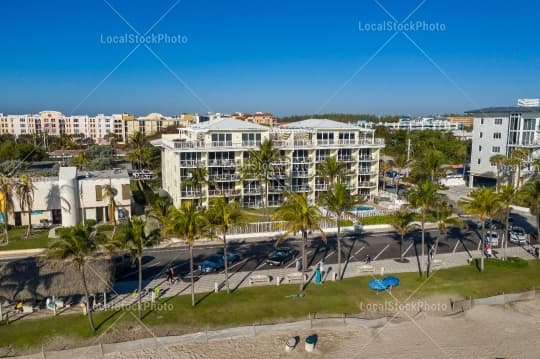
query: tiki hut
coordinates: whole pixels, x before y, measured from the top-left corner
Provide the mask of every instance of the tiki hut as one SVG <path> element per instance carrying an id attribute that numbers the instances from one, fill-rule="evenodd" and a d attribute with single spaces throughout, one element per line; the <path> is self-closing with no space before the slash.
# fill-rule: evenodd
<path id="1" fill-rule="evenodd" d="M 9 301 L 20 300 L 39 300 L 52 296 L 71 296 L 84 294 L 84 289 L 80 274 L 77 270 L 73 262 L 40 257 L 34 257 L 0 264 L 0 297 Z M 89 294 L 105 293 L 110 291 L 114 283 L 114 267 L 108 258 L 90 260 L 85 267 L 85 273 Z"/>

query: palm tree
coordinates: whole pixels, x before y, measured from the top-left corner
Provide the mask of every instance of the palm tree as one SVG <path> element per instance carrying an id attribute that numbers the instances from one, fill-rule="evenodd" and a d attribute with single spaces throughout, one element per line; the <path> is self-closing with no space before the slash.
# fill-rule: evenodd
<path id="1" fill-rule="evenodd" d="M 158 197 L 151 206 L 148 212 L 148 216 L 157 220 L 159 224 L 160 229 L 163 229 L 164 225 L 171 214 L 173 209 L 173 205 L 172 200 L 168 197 Z"/>
<path id="2" fill-rule="evenodd" d="M 107 204 L 107 208 L 109 219 L 110 222 L 113 223 L 114 227 L 113 232 L 116 228 L 116 224 L 117 224 L 115 216 L 115 214 L 117 206 L 114 198 L 117 192 L 115 188 L 112 186 L 111 179 L 109 179 L 110 183 L 102 187 L 102 193 L 103 197 L 107 198 L 108 202 Z"/>
<path id="3" fill-rule="evenodd" d="M 332 186 L 336 181 L 340 181 L 347 173 L 347 168 L 345 163 L 336 159 L 336 156 L 329 156 L 324 159 L 324 161 L 318 165 L 318 174 L 329 181 Z"/>
<path id="4" fill-rule="evenodd" d="M 8 224 L 8 217 L 9 213 L 13 211 L 14 204 L 13 199 L 13 183 L 10 178 L 0 174 L 0 214 L 2 215 L 4 235 L 4 243 L 9 243 Z"/>
<path id="5" fill-rule="evenodd" d="M 398 154 L 395 158 L 393 162 L 397 170 L 397 175 L 395 179 L 396 181 L 396 185 L 395 183 L 396 189 L 396 195 L 400 194 L 399 193 L 399 187 L 401 176 L 401 172 L 407 167 L 408 163 L 406 154 Z"/>
<path id="6" fill-rule="evenodd" d="M 15 191 L 19 201 L 19 205 L 22 212 L 27 212 L 28 216 L 28 224 L 26 236 L 26 239 L 28 239 L 30 235 L 31 229 L 31 219 L 32 209 L 34 201 L 34 186 L 31 177 L 27 175 L 22 175 L 19 180 L 15 185 Z"/>
<path id="7" fill-rule="evenodd" d="M 197 189 L 199 192 L 198 206 L 203 206 L 203 195 L 202 186 L 211 184 L 208 178 L 208 170 L 204 167 L 197 167 L 190 170 L 190 176 L 184 179 L 182 183 L 183 188 L 190 188 Z"/>
<path id="8" fill-rule="evenodd" d="M 496 190 L 497 194 L 499 192 L 500 182 L 500 177 L 501 167 L 503 166 L 507 163 L 508 159 L 505 155 L 499 154 L 497 154 L 490 157 L 490 161 L 492 165 L 495 165 L 496 169 Z"/>
<path id="9" fill-rule="evenodd" d="M 141 318 L 142 268 L 142 261 L 144 249 L 158 244 L 161 240 L 160 231 L 156 229 L 149 231 L 146 229 L 145 222 L 139 217 L 133 216 L 128 227 L 125 227 L 114 236 L 110 245 L 110 249 L 114 250 L 119 249 L 126 250 L 133 259 L 137 261 L 138 265 L 138 317 Z"/>
<path id="10" fill-rule="evenodd" d="M 89 293 L 86 280 L 85 267 L 91 258 L 96 256 L 99 239 L 94 237 L 89 227 L 80 224 L 62 232 L 59 238 L 50 243 L 49 248 L 47 253 L 49 257 L 65 260 L 72 260 L 76 267 L 76 270 L 80 273 L 87 305 L 87 315 L 91 330 L 95 332 L 95 326 L 93 320 L 92 311 L 89 305 Z"/>
<path id="11" fill-rule="evenodd" d="M 226 237 L 228 231 L 231 225 L 240 223 L 242 215 L 238 202 L 234 200 L 230 201 L 224 196 L 213 199 L 207 213 L 210 226 L 217 230 L 221 235 L 223 243 L 224 259 L 224 263 L 225 281 L 227 293 L 230 293 L 228 270 L 228 256 L 227 252 L 228 248 Z"/>
<path id="12" fill-rule="evenodd" d="M 518 190 L 521 186 L 521 170 L 523 163 L 524 160 L 528 157 L 529 153 L 524 149 L 519 148 L 514 150 L 513 150 L 510 155 L 510 159 L 509 164 L 510 164 L 516 167 L 516 176 L 514 180 L 514 184 Z"/>
<path id="13" fill-rule="evenodd" d="M 305 281 L 305 272 L 307 264 L 306 249 L 308 231 L 320 231 L 325 240 L 327 235 L 321 230 L 320 224 L 322 217 L 320 210 L 317 206 L 309 204 L 306 193 L 287 193 L 284 203 L 278 208 L 273 217 L 275 220 L 286 221 L 286 228 L 283 237 L 298 232 L 302 233 L 302 280 L 300 284 L 300 291 L 304 291 Z"/>
<path id="14" fill-rule="evenodd" d="M 190 202 L 186 201 L 181 204 L 180 209 L 175 209 L 165 228 L 165 233 L 175 235 L 185 240 L 189 247 L 190 259 L 191 292 L 192 300 L 192 306 L 195 306 L 194 272 L 193 249 L 196 240 L 202 236 L 203 231 L 207 224 L 207 220 L 202 212 L 198 210 L 196 206 Z"/>
<path id="15" fill-rule="evenodd" d="M 404 238 L 413 228 L 411 224 L 413 221 L 413 214 L 406 206 L 402 206 L 401 210 L 394 212 L 391 216 L 390 223 L 398 233 L 400 236 L 400 262 L 404 262 L 403 246 Z"/>
<path id="16" fill-rule="evenodd" d="M 505 241 L 504 246 L 504 250 L 503 259 L 506 259 L 506 252 L 508 245 L 508 238 L 509 222 L 510 212 L 511 206 L 518 197 L 518 193 L 513 184 L 508 184 L 500 187 L 498 195 L 501 204 L 504 208 L 505 232 L 504 239 Z"/>
<path id="17" fill-rule="evenodd" d="M 462 227 L 464 222 L 457 216 L 453 212 L 448 202 L 448 198 L 444 195 L 438 195 L 434 208 L 435 210 L 435 216 L 439 231 L 439 234 L 446 238 L 448 231 L 449 226 Z M 435 242 L 435 252 L 438 248 L 439 240 L 439 235 Z M 427 271 L 428 277 L 430 272 L 431 260 Z"/>
<path id="18" fill-rule="evenodd" d="M 532 215 L 535 215 L 537 222 L 537 240 L 540 240 L 540 180 L 535 181 L 526 183 L 519 191 L 519 195 L 527 204 Z"/>
<path id="19" fill-rule="evenodd" d="M 419 271 L 421 277 L 425 266 L 425 227 L 426 217 L 429 211 L 437 201 L 437 192 L 439 188 L 437 184 L 428 180 L 418 185 L 409 192 L 408 199 L 412 207 L 420 210 L 421 218 L 421 261 Z"/>
<path id="20" fill-rule="evenodd" d="M 383 183 L 383 191 L 387 190 L 386 189 L 386 174 L 392 167 L 389 161 L 380 160 L 379 163 L 379 172 L 382 173 Z"/>
<path id="21" fill-rule="evenodd" d="M 322 193 L 319 199 L 319 203 L 328 209 L 326 210 L 335 214 L 337 223 L 337 234 L 336 241 L 337 239 L 338 262 L 338 278 L 342 279 L 341 258 L 341 223 L 344 214 L 355 206 L 363 201 L 357 196 L 352 195 L 344 184 L 338 182 L 333 184 L 329 191 Z"/>
<path id="22" fill-rule="evenodd" d="M 268 207 L 268 184 L 270 180 L 269 175 L 274 172 L 276 167 L 274 163 L 280 159 L 280 154 L 278 149 L 274 147 L 273 142 L 268 139 L 264 139 L 258 150 L 251 150 L 248 157 L 241 170 L 243 177 L 247 178 L 254 177 L 258 180 L 260 185 L 263 189 L 264 194 L 263 205 L 265 218 L 267 219 L 268 215 L 267 209 Z"/>
<path id="23" fill-rule="evenodd" d="M 471 199 L 462 200 L 461 204 L 467 213 L 478 217 L 481 222 L 481 242 L 483 242 L 485 237 L 485 223 L 487 219 L 491 219 L 497 215 L 500 212 L 501 208 L 500 198 L 494 192 L 492 188 L 481 187 L 471 192 L 468 197 Z M 484 254 L 481 257 L 481 271 L 484 271 Z"/>
<path id="24" fill-rule="evenodd" d="M 77 168 L 82 170 L 84 168 L 88 165 L 88 159 L 85 153 L 85 151 L 82 151 L 73 157 L 73 163 Z"/>
<path id="25" fill-rule="evenodd" d="M 129 137 L 128 142 L 128 146 L 129 151 L 127 157 L 131 161 L 135 163 L 137 169 L 143 169 L 148 162 L 148 158 L 145 149 L 148 145 L 148 141 L 142 132 L 135 132 Z"/>

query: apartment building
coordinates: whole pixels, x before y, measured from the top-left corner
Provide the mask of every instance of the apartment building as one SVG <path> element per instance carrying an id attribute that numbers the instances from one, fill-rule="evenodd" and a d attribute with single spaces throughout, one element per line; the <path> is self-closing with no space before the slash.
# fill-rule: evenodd
<path id="1" fill-rule="evenodd" d="M 533 170 L 531 164 L 534 159 L 540 156 L 540 106 L 511 106 L 509 107 L 492 107 L 469 111 L 467 113 L 474 117 L 473 134 L 471 157 L 471 167 L 470 186 L 476 183 L 475 178 L 488 179 L 495 179 L 497 175 L 497 167 L 489 160 L 493 155 L 500 154 L 508 156 L 516 149 L 525 149 L 528 153 L 528 158 L 523 162 L 522 175 L 529 175 Z"/>
<path id="2" fill-rule="evenodd" d="M 272 127 L 277 126 L 277 119 L 272 113 L 257 112 L 253 114 L 246 114 L 237 112 L 231 115 L 231 117 L 237 119 L 250 122 L 255 124 Z"/>
<path id="3" fill-rule="evenodd" d="M 182 127 L 184 120 L 180 117 L 173 117 L 165 116 L 159 113 L 151 113 L 145 116 L 136 117 L 129 114 L 123 114 L 122 116 L 124 129 L 124 133 L 122 135 L 122 139 L 125 143 L 134 133 L 139 132 L 146 136 L 150 136 L 160 132 L 167 127 Z"/>
<path id="4" fill-rule="evenodd" d="M 130 218 L 131 212 L 131 195 L 129 174 L 124 170 L 92 171 L 93 172 L 79 171 L 74 167 L 61 167 L 58 177 L 47 177 L 33 178 L 34 192 L 34 200 L 31 215 L 31 224 L 37 224 L 44 220 L 50 223 L 65 226 L 73 226 L 83 220 L 93 219 L 98 222 L 109 222 L 108 206 L 109 198 L 104 195 L 103 188 L 108 185 L 112 186 L 115 193 L 114 201 L 116 206 L 115 219 L 119 221 Z M 15 193 L 14 207 L 13 212 L 7 217 L 10 225 L 28 225 L 28 213 L 21 210 Z M 14 178 L 15 183 L 18 178 Z M 1 223 L 4 218 L 0 218 Z"/>
<path id="5" fill-rule="evenodd" d="M 425 117 L 414 118 L 408 117 L 401 117 L 398 122 L 386 122 L 382 124 L 392 130 L 432 130 L 447 131 L 460 130 L 463 128 L 463 124 L 460 122 L 454 122 L 449 120 L 445 118 Z"/>
<path id="6" fill-rule="evenodd" d="M 384 145 L 384 141 L 374 137 L 374 131 L 370 129 L 363 129 L 357 126 L 325 119 L 310 119 L 293 123 L 278 127 L 269 127 L 231 118 L 217 118 L 210 121 L 179 129 L 179 133 L 162 135 L 161 139 L 152 141 L 152 144 L 160 148 L 162 153 L 162 186 L 171 196 L 176 207 L 184 200 L 202 200 L 205 204 L 213 197 L 224 195 L 237 198 L 244 207 L 262 207 L 265 194 L 262 184 L 255 178 L 247 178 L 241 175 L 241 168 L 246 164 L 252 150 L 257 150 L 264 140 L 270 140 L 279 152 L 281 158 L 272 164 L 267 200 L 268 206 L 277 206 L 283 202 L 285 191 L 308 193 L 309 201 L 314 202 L 317 197 L 329 188 L 329 182 L 321 177 L 317 167 L 327 156 L 335 156 L 346 164 L 350 174 L 345 181 L 353 193 L 372 197 L 378 191 L 378 167 L 380 152 Z M 188 186 L 184 183 L 190 176 L 193 168 L 204 167 L 208 173 L 208 181 L 195 186 Z"/>

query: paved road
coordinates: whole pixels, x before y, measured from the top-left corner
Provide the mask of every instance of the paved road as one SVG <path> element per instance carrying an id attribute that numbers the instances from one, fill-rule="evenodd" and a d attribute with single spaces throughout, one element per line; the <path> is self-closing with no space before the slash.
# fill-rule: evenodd
<path id="1" fill-rule="evenodd" d="M 390 259 L 399 257 L 399 236 L 395 233 L 372 233 L 368 234 L 359 234 L 355 236 L 345 235 L 342 244 L 342 261 L 363 261 L 368 254 L 374 259 Z M 186 247 L 152 249 L 146 250 L 143 262 L 143 279 L 150 279 L 160 275 L 164 276 L 164 272 L 168 266 L 173 265 L 180 276 L 189 273 L 189 253 Z M 242 271 L 249 271 L 269 268 L 265 261 L 268 254 L 273 250 L 275 242 L 269 241 L 242 243 L 231 243 L 228 248 L 238 254 L 241 259 L 230 267 L 231 272 Z M 446 238 L 439 235 L 439 230 L 430 230 L 426 232 L 426 244 L 435 243 L 436 237 L 440 236 L 437 253 L 448 253 L 468 251 L 473 252 L 479 248 L 479 238 L 475 226 L 471 225 L 469 230 L 451 229 Z M 327 264 L 337 263 L 337 243 L 334 235 L 325 241 L 320 238 L 313 238 L 308 241 L 307 248 L 308 265 L 314 265 L 322 260 Z M 403 250 L 406 256 L 413 256 L 421 253 L 421 231 L 416 231 L 408 235 L 403 245 Z M 194 259 L 195 265 L 209 255 L 222 251 L 222 246 L 218 243 L 214 245 L 194 247 Z M 132 281 L 137 279 L 137 271 L 134 269 L 129 272 L 123 274 L 118 277 L 118 281 Z M 279 245 L 292 247 L 301 252 L 301 241 L 297 239 L 290 239 Z M 291 259 L 285 266 L 294 266 L 295 260 Z"/>

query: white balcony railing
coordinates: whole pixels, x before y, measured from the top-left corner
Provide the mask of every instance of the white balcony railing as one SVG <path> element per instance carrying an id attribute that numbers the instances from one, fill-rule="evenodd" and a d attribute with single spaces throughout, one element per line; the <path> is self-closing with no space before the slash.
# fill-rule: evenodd
<path id="1" fill-rule="evenodd" d="M 238 179 L 239 179 L 239 175 L 233 174 L 220 174 L 218 175 L 210 175 L 209 178 L 210 181 L 218 182 L 229 181 L 234 181 Z"/>
<path id="2" fill-rule="evenodd" d="M 208 162 L 208 166 L 211 167 L 234 167 L 238 164 L 232 159 L 216 159 L 212 160 L 209 160 Z"/>
<path id="3" fill-rule="evenodd" d="M 292 173 L 292 177 L 309 177 L 309 172 L 307 171 L 293 171 Z"/>
<path id="4" fill-rule="evenodd" d="M 295 192 L 310 192 L 311 190 L 309 186 L 305 185 L 302 185 L 298 186 L 292 186 L 292 191 Z"/>
<path id="5" fill-rule="evenodd" d="M 180 166 L 183 167 L 203 167 L 205 166 L 205 162 L 200 160 L 181 160 L 180 162 Z"/>

